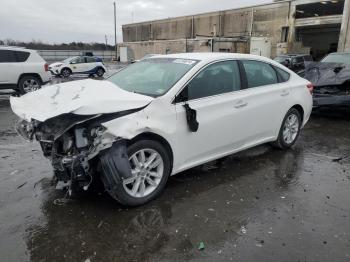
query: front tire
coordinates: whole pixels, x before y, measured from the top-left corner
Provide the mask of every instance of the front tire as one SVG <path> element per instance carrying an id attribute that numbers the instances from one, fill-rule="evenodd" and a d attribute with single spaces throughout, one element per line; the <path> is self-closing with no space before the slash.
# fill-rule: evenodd
<path id="1" fill-rule="evenodd" d="M 287 113 L 282 123 L 282 125 L 280 129 L 278 139 L 272 144 L 275 146 L 281 149 L 287 149 L 293 146 L 296 142 L 300 134 L 300 131 L 302 123 L 301 115 L 300 115 L 299 111 L 294 108 L 291 108 Z"/>
<path id="2" fill-rule="evenodd" d="M 142 205 L 156 198 L 164 189 L 171 171 L 171 163 L 169 155 L 166 149 L 159 142 L 151 140 L 140 140 L 129 146 L 127 150 L 132 171 L 133 177 L 122 181 L 115 189 L 113 192 L 109 192 L 111 196 L 125 206 L 137 206 Z"/>
<path id="3" fill-rule="evenodd" d="M 35 91 L 41 88 L 41 82 L 39 78 L 34 76 L 23 76 L 19 81 L 18 85 L 18 89 L 20 94 L 23 95 L 27 93 Z"/>
<path id="4" fill-rule="evenodd" d="M 61 71 L 61 76 L 65 78 L 68 78 L 72 73 L 72 71 L 68 68 L 63 68 Z"/>

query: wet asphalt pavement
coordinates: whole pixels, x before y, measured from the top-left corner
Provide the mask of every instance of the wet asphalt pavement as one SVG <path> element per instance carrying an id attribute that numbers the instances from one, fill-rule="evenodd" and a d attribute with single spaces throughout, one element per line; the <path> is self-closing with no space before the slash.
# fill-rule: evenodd
<path id="1" fill-rule="evenodd" d="M 333 110 L 314 114 L 294 148 L 287 151 L 279 151 L 266 144 L 219 161 L 195 168 L 170 178 L 165 191 L 158 199 L 142 207 L 128 209 L 121 206 L 106 194 L 97 191 L 77 200 L 66 200 L 63 192 L 55 190 L 51 183 L 52 173 L 49 161 L 44 158 L 37 143 L 29 143 L 18 137 L 13 128 L 17 118 L 11 111 L 6 94 L 0 96 L 0 261 L 180 261 L 350 261 L 350 110 Z M 203 250 L 197 250 L 201 242 Z"/>

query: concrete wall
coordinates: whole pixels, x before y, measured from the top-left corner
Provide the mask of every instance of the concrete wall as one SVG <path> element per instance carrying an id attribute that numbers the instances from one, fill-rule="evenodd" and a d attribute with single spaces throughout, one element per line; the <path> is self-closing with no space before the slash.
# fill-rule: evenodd
<path id="1" fill-rule="evenodd" d="M 214 37 L 218 36 L 223 37 L 250 36 L 252 28 L 255 35 L 270 36 L 275 36 L 280 39 L 280 34 L 281 26 L 286 26 L 289 9 L 289 2 L 283 2 L 263 6 L 247 8 L 202 14 L 191 16 L 187 16 L 133 24 L 123 25 L 123 42 L 134 42 L 154 40 L 170 40 L 190 38 L 194 38 L 198 36 L 207 37 Z M 252 19 L 254 19 L 253 28 L 252 26 Z"/>
<path id="2" fill-rule="evenodd" d="M 246 38 L 252 36 L 261 36 L 271 38 L 272 48 L 272 56 L 276 56 L 277 43 L 279 43 L 281 38 L 281 31 L 283 26 L 288 26 L 289 2 L 281 2 L 267 5 L 233 10 L 229 10 L 189 16 L 132 24 L 123 26 L 123 37 L 124 41 L 123 46 L 128 46 L 132 51 L 136 60 L 148 53 L 158 53 L 165 54 L 167 49 L 170 53 L 203 50 L 203 48 L 199 48 L 195 39 L 198 37 L 207 37 L 234 38 L 241 37 Z M 232 52 L 248 52 L 250 46 L 245 42 L 233 40 L 231 43 L 215 41 L 214 51 L 230 50 Z M 178 39 L 189 39 L 187 49 L 184 44 L 184 40 Z M 158 42 L 158 40 L 169 40 L 168 44 Z M 212 51 L 207 47 L 205 51 Z M 172 40 L 180 40 L 173 43 Z"/>
<path id="3" fill-rule="evenodd" d="M 41 50 L 37 50 L 38 53 L 42 56 L 44 60 L 51 62 L 55 61 L 61 61 L 67 58 L 81 55 L 85 52 L 91 52 L 96 56 L 100 57 L 101 58 L 105 61 L 112 61 L 115 57 L 115 51 L 103 51 L 97 50 L 99 51 L 89 50 Z"/>

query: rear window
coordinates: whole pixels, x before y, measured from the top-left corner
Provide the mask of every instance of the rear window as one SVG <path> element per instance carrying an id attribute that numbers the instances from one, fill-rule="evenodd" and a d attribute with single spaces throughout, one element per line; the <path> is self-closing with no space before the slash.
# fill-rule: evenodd
<path id="1" fill-rule="evenodd" d="M 245 70 L 248 83 L 248 88 L 252 88 L 262 86 L 274 84 L 278 84 L 278 79 L 276 71 L 274 70 L 272 66 L 266 63 L 258 61 L 250 60 L 242 60 L 242 64 L 243 64 Z"/>
<path id="2" fill-rule="evenodd" d="M 30 55 L 30 53 L 29 52 L 19 51 L 15 51 L 15 53 L 17 57 L 17 62 L 23 62 L 27 61 L 27 60 Z"/>

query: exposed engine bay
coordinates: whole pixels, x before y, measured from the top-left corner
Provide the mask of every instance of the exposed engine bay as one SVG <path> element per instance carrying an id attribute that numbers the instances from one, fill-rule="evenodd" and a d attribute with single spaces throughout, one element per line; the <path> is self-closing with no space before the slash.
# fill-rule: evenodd
<path id="1" fill-rule="evenodd" d="M 22 120 L 17 124 L 16 128 L 20 135 L 29 140 L 36 140 L 40 143 L 44 156 L 50 160 L 52 164 L 54 172 L 54 178 L 57 189 L 68 189 L 69 194 L 88 189 L 94 179 L 97 178 L 101 179 L 107 191 L 112 190 L 116 183 L 121 183 L 122 179 L 130 178 L 131 174 L 131 170 L 126 150 L 127 148 L 126 140 L 109 134 L 101 123 L 139 111 L 143 108 L 110 114 L 96 115 L 88 115 L 82 116 L 69 113 L 52 118 L 44 122 L 33 120 L 30 122 Z"/>

